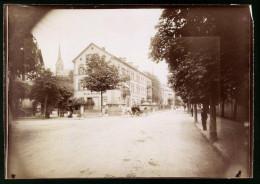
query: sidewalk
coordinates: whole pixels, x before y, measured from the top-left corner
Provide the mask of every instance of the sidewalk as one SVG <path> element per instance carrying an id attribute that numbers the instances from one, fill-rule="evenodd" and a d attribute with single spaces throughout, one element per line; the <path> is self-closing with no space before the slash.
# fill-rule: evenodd
<path id="1" fill-rule="evenodd" d="M 237 171 L 241 170 L 243 176 L 247 175 L 248 177 L 250 163 L 249 156 L 250 145 L 249 142 L 249 127 L 247 127 L 242 123 L 235 122 L 224 118 L 218 117 L 217 118 L 217 128 L 218 140 L 211 145 L 223 156 L 223 157 L 225 161 L 230 163 L 232 169 L 236 169 Z M 207 131 L 203 131 L 201 120 L 201 116 L 198 112 L 198 123 L 195 123 L 195 125 L 200 131 L 203 136 L 208 140 L 209 140 L 209 126 L 210 120 L 209 115 L 208 113 L 207 127 Z"/>

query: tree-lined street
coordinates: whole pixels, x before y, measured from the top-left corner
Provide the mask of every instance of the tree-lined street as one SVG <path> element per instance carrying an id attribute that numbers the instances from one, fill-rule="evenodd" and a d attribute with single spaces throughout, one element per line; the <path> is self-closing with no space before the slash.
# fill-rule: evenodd
<path id="1" fill-rule="evenodd" d="M 83 119 L 58 119 L 23 121 L 15 122 L 12 128 L 13 132 L 12 153 L 15 154 L 10 156 L 11 166 L 11 173 L 16 174 L 16 178 L 40 178 L 44 177 L 53 178 L 100 177 L 234 177 L 232 173 L 227 173 L 228 167 L 219 153 L 215 151 L 211 144 L 205 139 L 193 124 L 193 120 L 182 110 L 175 111 L 169 111 L 159 112 L 142 117 L 135 117 L 131 118 L 123 117 L 107 117 Z"/>
<path id="2" fill-rule="evenodd" d="M 253 26 L 250 6 L 173 6 L 162 9 L 154 8 L 134 9 L 84 9 L 57 9 L 50 7 L 28 6 L 7 5 L 8 37 L 6 81 L 8 105 L 5 110 L 8 121 L 5 125 L 5 136 L 7 172 L 6 178 L 106 178 L 179 177 L 219 178 L 252 177 L 253 149 L 253 113 L 250 108 L 253 93 L 251 77 L 253 78 L 252 31 Z M 57 54 L 54 45 L 59 45 Z M 56 65 L 54 58 L 58 54 Z"/>

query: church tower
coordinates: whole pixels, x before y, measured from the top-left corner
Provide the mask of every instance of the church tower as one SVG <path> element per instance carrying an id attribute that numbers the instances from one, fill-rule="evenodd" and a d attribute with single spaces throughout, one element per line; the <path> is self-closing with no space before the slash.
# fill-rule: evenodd
<path id="1" fill-rule="evenodd" d="M 58 58 L 57 62 L 56 63 L 56 76 L 60 75 L 64 75 L 64 67 L 61 57 L 60 45 L 59 44 Z"/>

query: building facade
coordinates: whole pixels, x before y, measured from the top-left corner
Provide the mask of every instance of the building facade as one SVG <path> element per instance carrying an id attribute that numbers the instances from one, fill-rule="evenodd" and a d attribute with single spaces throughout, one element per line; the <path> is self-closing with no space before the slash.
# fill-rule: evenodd
<path id="1" fill-rule="evenodd" d="M 161 85 L 161 93 L 162 101 L 162 105 L 172 105 L 174 104 L 174 100 L 175 96 L 174 91 L 166 85 Z M 169 104 L 169 99 L 171 99 L 172 103 L 173 104 Z"/>
<path id="2" fill-rule="evenodd" d="M 135 103 L 140 104 L 143 102 L 147 101 L 147 94 L 150 92 L 148 88 L 149 84 L 151 87 L 151 79 L 146 75 L 138 70 L 138 67 L 134 66 L 133 67 L 133 63 L 127 63 L 125 58 L 118 58 L 106 51 L 105 48 L 101 48 L 91 42 L 73 61 L 74 67 L 73 73 L 74 75 L 74 98 L 81 98 L 83 97 L 85 101 L 89 100 L 94 102 L 94 105 L 93 109 L 96 110 L 100 109 L 101 101 L 101 94 L 98 92 L 92 92 L 87 89 L 84 89 L 81 81 L 85 76 L 85 66 L 86 68 L 85 61 L 86 55 L 91 54 L 97 54 L 101 56 L 105 55 L 106 61 L 109 61 L 118 68 L 120 76 L 129 76 L 130 80 L 126 82 L 123 86 L 129 90 L 129 94 L 124 97 L 122 89 L 114 90 L 109 90 L 103 94 L 103 104 L 126 104 L 127 106 L 131 106 Z"/>

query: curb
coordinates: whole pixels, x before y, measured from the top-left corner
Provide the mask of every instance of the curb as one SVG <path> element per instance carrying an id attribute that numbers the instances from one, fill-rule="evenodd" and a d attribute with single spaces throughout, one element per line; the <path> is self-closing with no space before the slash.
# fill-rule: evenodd
<path id="1" fill-rule="evenodd" d="M 233 163 L 232 162 L 222 151 L 220 148 L 213 143 L 210 142 L 208 137 L 204 134 L 200 127 L 199 128 L 197 124 L 200 122 L 196 122 L 198 123 L 194 123 L 194 126 L 198 129 L 200 133 L 207 141 L 211 146 L 212 144 L 212 146 L 216 152 L 220 155 L 224 162 L 227 162 L 229 164 Z"/>

